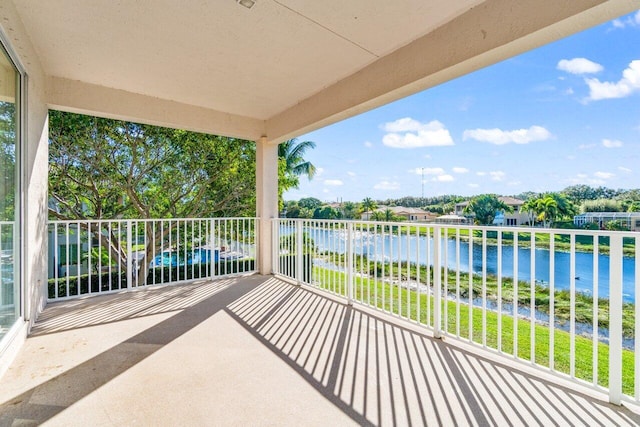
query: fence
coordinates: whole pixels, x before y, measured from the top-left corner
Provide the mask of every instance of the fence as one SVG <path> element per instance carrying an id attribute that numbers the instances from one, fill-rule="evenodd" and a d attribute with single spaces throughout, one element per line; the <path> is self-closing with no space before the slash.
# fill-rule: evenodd
<path id="1" fill-rule="evenodd" d="M 254 272 L 256 255 L 257 221 L 253 218 L 197 218 L 189 219 L 109 220 L 49 221 L 49 265 L 48 298 L 52 300 L 118 291 L 144 286 L 164 284 Z"/>
<path id="2" fill-rule="evenodd" d="M 281 276 L 344 297 L 348 303 L 362 304 L 431 328 L 435 335 L 456 338 L 576 381 L 608 393 L 611 401 L 617 403 L 623 400 L 640 402 L 640 340 L 635 339 L 636 331 L 640 331 L 640 245 L 638 233 L 579 230 L 392 223 L 280 219 L 273 222 L 274 272 Z"/>

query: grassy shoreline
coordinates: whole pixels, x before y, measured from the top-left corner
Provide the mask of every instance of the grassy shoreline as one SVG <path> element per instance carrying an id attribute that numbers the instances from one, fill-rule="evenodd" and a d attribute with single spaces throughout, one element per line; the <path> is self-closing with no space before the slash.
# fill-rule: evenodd
<path id="1" fill-rule="evenodd" d="M 519 306 L 527 308 L 532 307 L 532 299 L 535 310 L 550 316 L 552 297 L 550 287 L 535 283 L 533 289 L 528 281 L 518 281 L 515 289 L 513 279 L 503 277 L 500 281 L 496 275 L 487 274 L 485 282 L 482 275 L 462 272 L 446 269 L 441 273 L 441 282 L 448 285 L 448 292 L 456 292 L 464 299 L 468 300 L 471 291 L 471 299 L 478 298 L 484 294 L 488 300 L 497 303 L 500 296 L 504 305 L 516 302 Z M 427 277 L 433 284 L 433 269 L 429 266 L 403 262 L 373 262 L 363 255 L 354 257 L 354 271 L 364 273 L 371 277 L 389 277 L 403 281 L 416 281 L 420 278 L 423 283 Z M 594 321 L 594 299 L 591 295 L 575 291 L 574 298 L 575 321 L 581 324 L 592 325 Z M 569 322 L 571 314 L 571 295 L 569 291 L 555 289 L 553 295 L 553 314 L 556 322 Z M 634 338 L 635 328 L 635 303 L 623 303 L 623 336 L 627 339 Z M 609 329 L 609 300 L 605 298 L 597 298 L 597 320 L 599 328 Z M 344 254 L 317 254 L 327 261 L 335 263 L 342 267 L 346 267 L 346 260 Z"/>

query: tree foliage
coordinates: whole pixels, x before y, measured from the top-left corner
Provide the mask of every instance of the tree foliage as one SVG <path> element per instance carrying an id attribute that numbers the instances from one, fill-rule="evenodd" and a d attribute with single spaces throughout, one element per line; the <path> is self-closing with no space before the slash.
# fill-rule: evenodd
<path id="1" fill-rule="evenodd" d="M 473 214 L 475 218 L 475 223 L 483 225 L 491 225 L 497 212 L 513 212 L 512 208 L 499 199 L 497 195 L 493 194 L 484 194 L 473 197 L 463 211 L 468 214 Z"/>
<path id="2" fill-rule="evenodd" d="M 49 122 L 49 143 L 50 165 L 49 176 L 50 216 L 57 219 L 176 218 L 222 216 L 255 216 L 255 146 L 253 142 L 120 121 L 52 111 Z M 128 266 L 128 255 L 117 236 L 105 236 L 98 241 L 124 268 Z M 147 260 L 160 249 L 164 238 L 173 231 L 168 227 L 155 231 L 149 221 L 146 227 L 146 235 L 151 236 L 144 255 Z M 138 283 L 145 279 L 148 269 L 148 262 L 138 272 Z M 86 231 L 96 235 L 103 234 L 96 224 Z"/>
<path id="3" fill-rule="evenodd" d="M 582 212 L 623 212 L 627 210 L 623 205 L 623 203 L 617 200 L 607 199 L 598 199 L 594 200 L 587 200 L 582 203 Z"/>
<path id="4" fill-rule="evenodd" d="M 52 111 L 50 115 L 49 151 L 50 155 L 49 193 L 54 202 L 49 214 L 58 219 L 151 218 L 255 215 L 255 146 L 254 142 L 120 121 Z"/>

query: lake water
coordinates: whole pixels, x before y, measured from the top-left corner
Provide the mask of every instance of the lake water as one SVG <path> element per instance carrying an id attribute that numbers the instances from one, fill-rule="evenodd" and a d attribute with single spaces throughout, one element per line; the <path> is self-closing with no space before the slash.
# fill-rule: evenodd
<path id="1" fill-rule="evenodd" d="M 433 248 L 433 238 L 410 236 L 385 233 L 372 234 L 355 232 L 352 244 L 355 254 L 365 254 L 371 259 L 401 261 L 424 264 L 433 264 L 433 256 L 427 259 L 427 246 Z M 609 294 L 609 255 L 599 255 L 595 258 L 593 253 L 575 252 L 575 286 L 577 291 L 591 294 L 594 290 L 594 283 L 597 283 L 599 297 L 607 298 Z M 345 230 L 330 230 L 315 228 L 309 228 L 305 231 L 310 235 L 319 250 L 344 253 L 347 246 Z M 460 260 L 456 260 L 456 241 L 452 239 L 443 240 L 441 244 L 442 252 L 442 263 L 454 270 L 459 262 L 460 270 L 467 273 L 470 269 L 469 242 L 459 241 Z M 556 251 L 554 255 L 555 265 L 555 289 L 570 289 L 570 253 Z M 633 302 L 635 297 L 635 258 L 623 257 L 623 297 L 625 302 Z M 535 249 L 534 279 L 539 283 L 548 285 L 550 278 L 550 251 L 545 249 Z M 531 281 L 531 248 L 518 247 L 515 253 L 518 262 L 517 269 L 518 280 Z M 514 246 L 502 245 L 502 277 L 514 277 Z M 471 268 L 475 274 L 481 274 L 483 266 L 482 244 L 473 242 L 471 254 Z M 497 274 L 498 247 L 487 245 L 486 254 L 486 270 L 488 274 Z M 594 261 L 598 266 L 598 276 L 594 278 Z M 281 229 L 282 234 L 289 234 L 292 230 Z"/>

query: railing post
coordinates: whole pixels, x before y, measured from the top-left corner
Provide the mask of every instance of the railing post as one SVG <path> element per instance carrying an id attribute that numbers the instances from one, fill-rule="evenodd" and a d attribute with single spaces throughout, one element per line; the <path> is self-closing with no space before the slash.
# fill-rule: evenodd
<path id="1" fill-rule="evenodd" d="M 296 259 L 295 272 L 295 277 L 298 285 L 300 285 L 304 282 L 303 265 L 304 250 L 303 243 L 303 220 L 297 220 L 295 224 L 296 224 L 296 231 L 295 255 Z"/>
<path id="2" fill-rule="evenodd" d="M 280 269 L 280 250 L 279 245 L 280 239 L 279 235 L 280 223 L 280 219 L 271 219 L 270 226 L 272 227 L 271 240 L 271 249 L 272 264 L 271 262 L 272 270 L 272 274 L 277 273 L 282 273 Z"/>
<path id="3" fill-rule="evenodd" d="M 434 227 L 433 247 L 434 259 L 433 273 L 434 295 L 434 321 L 433 325 L 434 331 L 434 337 L 439 338 L 441 337 L 442 318 L 441 311 L 442 300 L 441 279 L 441 258 L 440 254 L 441 238 L 441 230 L 438 226 Z"/>
<path id="4" fill-rule="evenodd" d="M 209 277 L 212 281 L 215 275 L 215 271 L 216 265 L 220 259 L 218 256 L 218 261 L 216 261 L 216 246 L 215 219 L 211 218 L 209 226 L 209 246 L 211 253 L 209 257 L 210 262 L 209 263 L 210 268 L 209 271 Z"/>
<path id="5" fill-rule="evenodd" d="M 348 221 L 347 226 L 346 244 L 347 260 L 347 305 L 353 305 L 354 278 L 353 273 L 354 268 L 353 245 L 353 223 Z"/>
<path id="6" fill-rule="evenodd" d="M 623 265 L 623 244 L 622 235 L 610 235 L 609 284 L 610 282 L 609 337 L 609 401 L 614 404 L 620 405 L 622 394 L 622 291 Z"/>
<path id="7" fill-rule="evenodd" d="M 130 289 L 132 288 L 134 263 L 132 251 L 132 221 L 126 221 L 127 227 L 126 235 L 127 247 L 127 288 Z"/>

